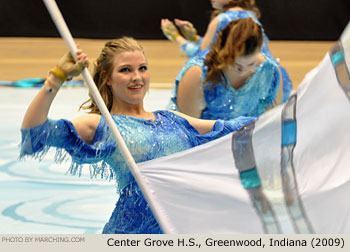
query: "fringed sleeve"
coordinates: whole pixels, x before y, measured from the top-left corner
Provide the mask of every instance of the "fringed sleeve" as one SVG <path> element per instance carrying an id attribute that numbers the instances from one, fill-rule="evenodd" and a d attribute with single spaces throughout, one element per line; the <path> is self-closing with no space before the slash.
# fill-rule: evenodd
<path id="1" fill-rule="evenodd" d="M 20 159 L 30 156 L 36 159 L 41 160 L 52 146 L 56 148 L 55 162 L 60 163 L 65 160 L 69 159 L 70 155 L 72 162 L 68 173 L 81 175 L 81 169 L 83 164 L 91 164 L 92 170 L 90 168 L 91 176 L 95 177 L 99 174 L 103 177 L 114 177 L 111 168 L 106 169 L 108 166 L 105 160 L 115 151 L 115 143 L 99 143 L 97 134 L 95 137 L 94 144 L 90 145 L 86 144 L 80 137 L 71 122 L 66 120 L 49 120 L 44 123 L 36 127 L 25 129 L 21 129 L 22 138 L 21 143 Z"/>

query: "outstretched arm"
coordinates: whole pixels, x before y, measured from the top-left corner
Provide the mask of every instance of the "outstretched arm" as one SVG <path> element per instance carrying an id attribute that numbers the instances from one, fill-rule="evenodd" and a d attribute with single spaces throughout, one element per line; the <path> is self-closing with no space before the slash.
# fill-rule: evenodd
<path id="1" fill-rule="evenodd" d="M 191 22 L 183 20 L 178 19 L 174 19 L 175 24 L 179 27 L 186 40 L 191 42 L 196 43 L 200 40 L 200 36 L 197 33 L 197 31 Z"/>
<path id="2" fill-rule="evenodd" d="M 218 25 L 218 18 L 216 17 L 213 19 L 212 19 L 208 26 L 207 30 L 205 34 L 201 43 L 200 49 L 203 50 L 209 47 L 210 46 L 213 39 L 215 35 Z"/>
<path id="3" fill-rule="evenodd" d="M 200 134 L 205 134 L 209 132 L 213 129 L 214 123 L 215 125 L 216 120 L 205 120 L 192 117 L 177 111 L 171 111 L 174 113 L 182 117 L 188 121 Z"/>
<path id="4" fill-rule="evenodd" d="M 161 19 L 161 28 L 163 32 L 163 33 L 169 40 L 174 42 L 179 45 L 181 45 L 187 42 L 187 41 L 179 32 L 177 28 L 174 24 L 173 22 L 172 22 L 168 19 Z"/>
<path id="5" fill-rule="evenodd" d="M 184 114 L 177 111 L 171 111 L 174 113 L 182 117 L 188 121 L 191 126 L 195 128 L 198 132 L 199 134 L 204 135 L 211 132 L 210 136 L 216 138 L 227 134 L 240 129 L 244 126 L 250 123 L 256 119 L 255 117 L 240 117 L 234 118 L 230 120 L 207 120 L 195 118 Z"/>
<path id="6" fill-rule="evenodd" d="M 161 19 L 161 28 L 165 36 L 170 40 L 174 42 L 179 45 L 182 45 L 189 41 L 195 43 L 199 42 L 201 38 L 197 33 L 197 31 L 192 24 L 188 21 L 177 19 L 174 20 L 175 24 L 168 19 Z M 218 24 L 218 20 L 216 16 L 209 24 L 206 32 L 200 45 L 200 49 L 203 50 L 209 47 L 215 35 Z M 181 35 L 177 28 L 178 26 L 184 36 Z"/>
<path id="7" fill-rule="evenodd" d="M 88 61 L 85 54 L 80 50 L 77 53 L 78 58 L 78 62 L 75 64 L 73 59 L 69 53 L 66 53 L 60 60 L 56 68 L 51 70 L 48 77 L 44 83 L 44 84 L 29 106 L 26 112 L 21 126 L 23 129 L 27 128 L 31 128 L 43 124 L 47 120 L 47 116 L 52 103 L 59 89 L 63 83 L 67 78 L 71 78 L 80 74 L 84 67 L 88 65 Z"/>

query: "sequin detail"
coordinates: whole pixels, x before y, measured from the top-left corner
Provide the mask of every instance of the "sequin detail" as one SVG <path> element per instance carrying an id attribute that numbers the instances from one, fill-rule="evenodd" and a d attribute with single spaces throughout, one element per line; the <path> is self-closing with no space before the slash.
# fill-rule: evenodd
<path id="1" fill-rule="evenodd" d="M 22 141 L 20 159 L 30 155 L 35 158 L 42 159 L 50 147 L 56 147 L 56 161 L 60 162 L 71 157 L 72 163 L 69 173 L 80 175 L 82 164 L 91 164 L 90 169 L 92 177 L 112 178 L 116 180 L 120 196 L 115 208 L 109 221 L 104 228 L 104 233 L 161 233 L 160 228 L 154 218 L 140 190 L 130 172 L 104 119 L 100 119 L 92 145 L 88 145 L 80 138 L 71 122 L 64 120 L 48 120 L 43 124 L 37 127 L 29 129 L 22 129 Z M 184 150 L 207 142 L 216 139 L 240 128 L 255 119 L 242 117 L 229 121 L 216 121 L 213 128 L 209 133 L 202 135 L 183 118 L 169 111 L 154 111 L 155 120 L 147 120 L 135 117 L 116 115 L 112 117 L 132 155 L 137 163 L 150 160 Z"/>
<path id="2" fill-rule="evenodd" d="M 256 117 L 262 114 L 273 105 L 280 85 L 280 77 L 279 66 L 274 59 L 267 56 L 265 56 L 266 60 L 262 63 L 246 81 L 241 88 L 237 89 L 232 88 L 230 85 L 226 85 L 226 80 L 222 79 L 222 84 L 217 85 L 214 89 L 210 89 L 211 84 L 209 82 L 203 89 L 205 102 L 201 116 L 202 119 L 220 119 L 227 120 L 241 116 L 252 116 Z M 173 110 L 179 110 L 176 105 L 176 96 L 178 86 L 182 78 L 190 67 L 195 66 L 200 66 L 202 69 L 202 82 L 204 82 L 208 73 L 208 67 L 204 65 L 204 62 L 207 51 L 189 60 L 177 75 L 172 97 L 168 107 Z M 287 101 L 290 94 L 292 85 L 287 75 L 284 79 L 286 83 L 283 82 L 283 95 L 282 102 Z"/>

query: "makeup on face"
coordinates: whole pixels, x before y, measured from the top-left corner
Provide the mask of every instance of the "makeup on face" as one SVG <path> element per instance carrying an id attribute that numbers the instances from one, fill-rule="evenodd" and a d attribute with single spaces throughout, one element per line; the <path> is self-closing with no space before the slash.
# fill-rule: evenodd
<path id="1" fill-rule="evenodd" d="M 235 62 L 233 66 L 234 66 L 235 71 L 241 75 L 245 74 L 250 71 L 254 71 L 258 65 L 258 53 L 254 53 L 254 54 L 246 56 L 241 56 L 237 57 Z"/>
<path id="2" fill-rule="evenodd" d="M 108 80 L 107 84 L 111 86 L 112 90 L 115 100 L 132 104 L 136 104 L 141 103 L 149 87 L 150 81 L 150 77 L 148 69 L 148 65 L 145 57 L 142 52 L 138 51 L 132 51 L 116 54 L 114 61 L 114 67 L 111 75 Z"/>

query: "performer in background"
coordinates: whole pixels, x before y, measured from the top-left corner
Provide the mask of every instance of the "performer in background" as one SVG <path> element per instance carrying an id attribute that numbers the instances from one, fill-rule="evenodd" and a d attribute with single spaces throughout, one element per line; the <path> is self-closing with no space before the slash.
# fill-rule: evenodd
<path id="1" fill-rule="evenodd" d="M 166 37 L 180 46 L 182 51 L 184 51 L 190 58 L 196 55 L 202 51 L 210 47 L 214 42 L 219 32 L 223 29 L 232 21 L 250 17 L 257 23 L 261 25 L 258 19 L 260 16 L 260 12 L 255 4 L 255 0 L 212 0 L 211 4 L 214 9 L 211 16 L 211 20 L 203 37 L 199 36 L 193 24 L 188 21 L 178 19 L 174 19 L 174 23 L 168 19 L 165 18 L 161 20 L 161 29 Z M 268 47 L 268 38 L 263 31 L 264 43 L 261 49 L 264 54 L 271 56 L 270 50 Z"/>
<path id="2" fill-rule="evenodd" d="M 222 30 L 220 31 L 214 44 L 200 54 L 190 59 L 180 71 L 176 78 L 173 96 L 169 105 L 170 109 L 177 110 L 193 117 L 205 119 L 222 119 L 226 120 L 235 118 L 241 116 L 259 116 L 269 109 L 279 104 L 284 102 L 288 99 L 292 86 L 289 78 L 274 59 L 260 52 L 263 45 L 263 32 L 261 26 L 255 22 L 253 18 L 245 18 L 233 21 Z"/>
<path id="3" fill-rule="evenodd" d="M 67 152 L 73 161 L 69 173 L 79 174 L 83 164 L 91 164 L 93 176 L 110 177 L 115 179 L 117 184 L 120 195 L 110 219 L 103 229 L 103 233 L 158 233 L 162 232 L 128 167 L 109 129 L 96 104 L 91 98 L 80 107 L 89 112 L 71 121 L 65 119 L 55 120 L 46 118 L 52 103 L 63 82 L 68 78 L 79 75 L 84 67 L 88 67 L 89 61 L 80 49 L 77 54 L 79 61 L 75 64 L 70 54 L 66 54 L 50 72 L 44 84 L 28 108 L 24 117 L 21 130 L 22 134 L 21 157 L 30 156 L 41 159 L 50 147 L 57 147 L 56 160 L 63 160 Z M 162 110 L 151 112 L 144 110 L 143 100 L 150 84 L 150 79 L 146 57 L 141 46 L 132 38 L 124 37 L 107 42 L 96 62 L 93 78 L 102 97 L 133 157 L 137 163 L 157 158 L 188 149 L 218 138 L 238 129 L 255 119 L 251 117 L 240 117 L 230 121 L 214 120 L 203 120 L 191 117 L 178 112 Z"/>

